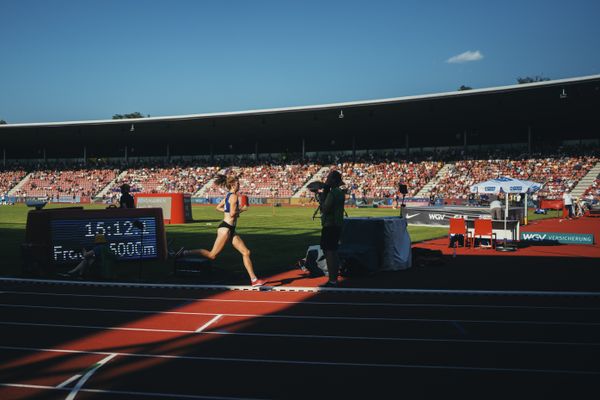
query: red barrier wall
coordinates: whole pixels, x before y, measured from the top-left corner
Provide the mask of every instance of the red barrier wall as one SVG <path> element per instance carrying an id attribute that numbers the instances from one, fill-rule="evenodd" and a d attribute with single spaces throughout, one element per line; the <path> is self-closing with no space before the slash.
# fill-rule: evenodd
<path id="1" fill-rule="evenodd" d="M 564 201 L 561 199 L 555 199 L 551 200 L 547 199 L 541 199 L 539 208 L 546 209 L 558 210 L 562 210 L 562 216 L 564 217 L 568 216 L 568 212 L 564 206 Z"/>
<path id="2" fill-rule="evenodd" d="M 136 208 L 161 208 L 163 211 L 164 223 L 169 224 L 180 224 L 192 221 L 191 208 L 191 197 L 189 194 L 177 193 L 137 193 L 135 196 L 135 202 Z"/>

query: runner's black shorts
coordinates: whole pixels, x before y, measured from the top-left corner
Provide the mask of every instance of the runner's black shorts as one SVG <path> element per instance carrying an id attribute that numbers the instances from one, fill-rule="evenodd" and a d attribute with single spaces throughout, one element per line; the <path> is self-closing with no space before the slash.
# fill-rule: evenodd
<path id="1" fill-rule="evenodd" d="M 225 227 L 225 228 L 229 229 L 230 233 L 228 240 L 231 241 L 236 234 L 235 229 L 236 227 L 233 225 L 231 225 L 224 221 L 222 221 L 218 227 L 218 229 L 221 228 Z"/>
<path id="2" fill-rule="evenodd" d="M 322 228 L 320 246 L 323 251 L 329 250 L 334 251 L 338 249 L 342 231 L 342 227 L 336 226 L 327 226 Z"/>

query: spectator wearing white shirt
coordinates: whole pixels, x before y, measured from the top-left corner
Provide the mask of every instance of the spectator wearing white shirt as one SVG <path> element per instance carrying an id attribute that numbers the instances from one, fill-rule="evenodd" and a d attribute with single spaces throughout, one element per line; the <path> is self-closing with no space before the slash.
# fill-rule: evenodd
<path id="1" fill-rule="evenodd" d="M 493 201 L 490 202 L 490 207 L 492 220 L 501 220 L 503 219 L 502 212 L 502 204 L 498 198 L 497 196 Z"/>
<path id="2" fill-rule="evenodd" d="M 573 206 L 573 202 L 571 194 L 570 194 L 568 189 L 565 189 L 565 190 L 563 194 L 564 207 L 567 209 L 568 213 L 568 218 L 566 219 L 571 219 L 574 217 Z"/>

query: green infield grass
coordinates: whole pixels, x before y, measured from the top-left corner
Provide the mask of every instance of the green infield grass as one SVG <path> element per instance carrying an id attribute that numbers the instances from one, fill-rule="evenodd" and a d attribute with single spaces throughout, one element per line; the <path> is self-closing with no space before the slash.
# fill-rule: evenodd
<path id="1" fill-rule="evenodd" d="M 307 247 L 319 243 L 320 229 L 320 219 L 312 219 L 314 207 L 283 207 L 253 206 L 241 216 L 236 229 L 252 253 L 252 259 L 258 276 L 269 276 L 293 267 L 299 259 L 304 257 Z M 25 230 L 27 214 L 29 210 L 24 204 L 10 206 L 0 206 L 0 249 L 2 253 L 0 264 L 0 275 L 9 277 L 22 276 L 21 244 L 25 241 Z M 217 226 L 222 221 L 222 214 L 216 211 L 214 206 L 194 206 L 193 211 L 194 223 L 166 225 L 167 240 L 172 240 L 171 248 L 176 250 L 180 247 L 191 248 L 211 248 L 215 238 Z M 119 265 L 116 279 L 127 281 L 168 282 L 179 281 L 187 277 L 175 278 L 171 276 L 173 260 L 165 261 L 123 262 Z M 243 280 L 246 276 L 241 257 L 229 244 L 213 264 L 224 280 Z M 413 243 L 447 235 L 448 229 L 441 227 L 425 227 L 409 226 L 408 230 Z M 348 217 L 369 216 L 374 217 L 398 215 L 398 210 L 387 208 L 348 208 Z M 86 205 L 85 209 L 102 209 L 103 205 Z M 47 205 L 48 208 L 66 207 L 66 205 Z M 539 219 L 538 215 L 530 214 L 530 220 Z M 67 270 L 68 266 L 59 267 L 61 271 Z"/>

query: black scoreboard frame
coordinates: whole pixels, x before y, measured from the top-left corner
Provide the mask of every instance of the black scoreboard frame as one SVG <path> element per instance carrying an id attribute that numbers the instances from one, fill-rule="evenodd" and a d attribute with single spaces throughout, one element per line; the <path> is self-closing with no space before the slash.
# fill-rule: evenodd
<path id="1" fill-rule="evenodd" d="M 112 251 L 120 261 L 136 261 L 152 259 L 167 260 L 167 248 L 162 209 L 158 208 L 128 209 L 111 208 L 96 210 L 85 210 L 81 207 L 67 207 L 52 209 L 32 210 L 28 212 L 26 228 L 26 241 L 22 247 L 24 263 L 30 267 L 34 264 L 40 267 L 50 267 L 67 263 L 75 263 L 81 259 L 80 252 L 82 248 L 89 248 L 93 246 L 95 234 L 104 234 Z M 70 235 L 67 249 L 55 241 L 59 234 Z M 153 221 L 152 229 L 148 230 L 144 227 L 144 221 Z M 156 249 L 145 248 L 143 243 L 155 243 Z M 57 229 L 72 229 L 70 232 L 56 232 Z M 117 254 L 122 250 L 126 254 Z M 131 246 L 140 245 L 139 249 Z"/>

